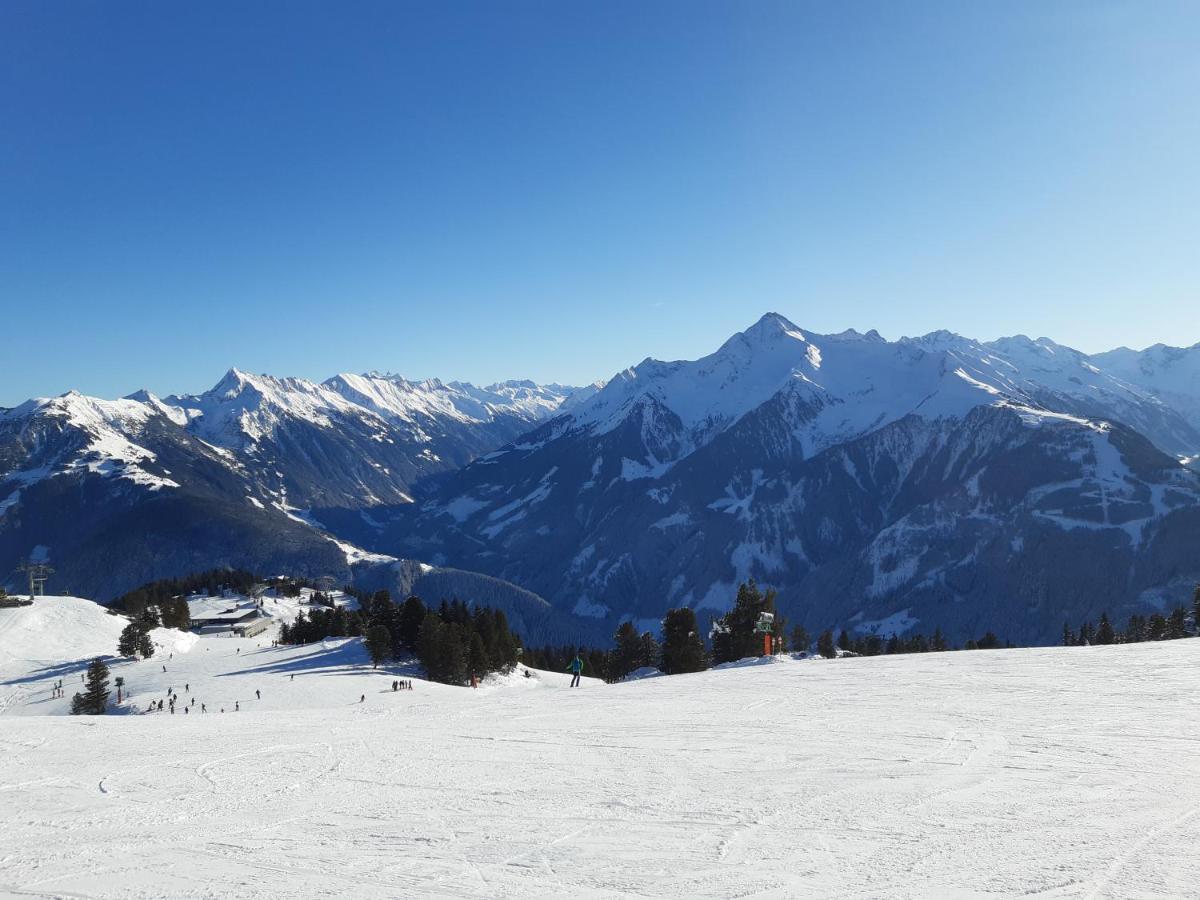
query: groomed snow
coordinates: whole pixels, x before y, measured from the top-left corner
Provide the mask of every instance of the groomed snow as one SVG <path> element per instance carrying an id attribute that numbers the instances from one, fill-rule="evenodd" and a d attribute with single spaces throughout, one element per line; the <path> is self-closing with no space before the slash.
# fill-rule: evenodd
<path id="1" fill-rule="evenodd" d="M 178 689 L 186 666 L 231 697 L 260 685 L 264 699 L 227 714 L 5 718 L 0 729 L 0 791 L 5 817 L 0 893 L 46 897 L 856 897 L 1175 897 L 1192 895 L 1200 870 L 1200 771 L 1194 747 L 1200 724 L 1200 640 L 1112 647 L 973 652 L 829 661 L 780 659 L 720 671 L 569 690 L 561 673 L 509 678 L 477 691 L 418 683 L 416 691 L 391 693 L 389 673 L 374 673 L 349 659 L 324 671 L 302 662 L 322 647 L 220 651 L 219 639 L 205 639 L 167 664 Z"/>

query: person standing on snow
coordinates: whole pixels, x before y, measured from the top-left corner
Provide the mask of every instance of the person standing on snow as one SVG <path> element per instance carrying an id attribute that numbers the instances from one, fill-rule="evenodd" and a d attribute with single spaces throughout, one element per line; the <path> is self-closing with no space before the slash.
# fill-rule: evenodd
<path id="1" fill-rule="evenodd" d="M 582 660 L 577 653 L 568 666 L 567 670 L 573 673 L 572 681 L 570 687 L 578 687 L 580 683 L 581 673 L 584 665 Z"/>

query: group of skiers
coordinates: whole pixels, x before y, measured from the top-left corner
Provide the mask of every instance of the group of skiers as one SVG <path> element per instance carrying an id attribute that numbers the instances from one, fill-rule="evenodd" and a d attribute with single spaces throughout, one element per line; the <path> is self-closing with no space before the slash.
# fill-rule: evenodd
<path id="1" fill-rule="evenodd" d="M 393 680 L 392 687 L 393 692 L 400 690 L 413 690 L 413 686 L 411 680 Z"/>

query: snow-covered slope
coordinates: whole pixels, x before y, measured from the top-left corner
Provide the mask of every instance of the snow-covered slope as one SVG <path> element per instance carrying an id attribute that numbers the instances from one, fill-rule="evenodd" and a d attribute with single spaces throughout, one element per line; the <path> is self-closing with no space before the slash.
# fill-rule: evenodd
<path id="1" fill-rule="evenodd" d="M 125 680 L 124 702 L 117 707 L 113 690 L 113 713 L 146 714 L 150 702 L 166 698 L 167 689 L 174 689 L 181 699 L 175 715 L 184 715 L 182 705 L 196 702 L 186 715 L 225 712 L 343 708 L 368 693 L 373 707 L 394 677 L 417 679 L 422 698 L 454 698 L 462 690 L 424 681 L 422 672 L 413 664 L 373 669 L 360 639 L 330 639 L 314 645 L 271 647 L 281 622 L 293 621 L 302 608 L 294 598 L 267 599 L 262 613 L 273 621 L 267 631 L 253 638 L 232 637 L 227 634 L 203 635 L 161 628 L 151 631 L 157 654 L 145 661 L 115 657 L 118 636 L 129 620 L 91 601 L 74 597 L 38 596 L 33 606 L 0 610 L 0 713 L 8 717 L 68 715 L 72 693 L 82 690 L 81 675 L 92 658 L 104 658 L 112 674 Z M 491 677 L 481 688 L 485 693 L 511 686 L 561 687 L 570 680 L 566 673 L 538 673 L 536 680 L 519 675 Z M 53 684 L 63 680 L 64 697 L 53 697 Z"/>
<path id="2" fill-rule="evenodd" d="M 726 897 L 919 898 L 943 897 L 1174 898 L 1191 896 L 1200 873 L 1200 774 L 1194 764 L 1200 640 L 1106 647 L 949 653 L 828 661 L 791 661 L 570 691 L 533 678 L 492 690 L 443 688 L 391 693 L 388 675 L 293 668 L 269 648 L 232 653 L 192 650 L 245 670 L 209 681 L 223 701 L 246 698 L 239 713 L 4 720 L 0 772 L 5 824 L 0 891 L 22 896 L 310 898 Z M 288 707 L 287 699 L 330 690 L 327 708 Z M 146 690 L 163 698 L 166 684 Z"/>
<path id="3" fill-rule="evenodd" d="M 1200 343 L 1187 348 L 1181 348 L 1158 344 L 1140 352 L 1122 348 L 1090 357 L 1090 361 L 1099 368 L 1128 383 L 1140 387 L 1180 413 L 1195 429 L 1200 429 Z M 1200 447 L 1196 447 L 1192 456 L 1200 456 Z"/>

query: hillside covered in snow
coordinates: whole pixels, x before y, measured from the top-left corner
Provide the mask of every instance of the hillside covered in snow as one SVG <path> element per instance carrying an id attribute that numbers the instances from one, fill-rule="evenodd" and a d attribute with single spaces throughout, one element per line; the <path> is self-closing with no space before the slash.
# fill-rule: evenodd
<path id="1" fill-rule="evenodd" d="M 370 669 L 356 640 L 275 649 L 265 640 L 187 635 L 149 661 L 113 664 L 130 689 L 124 715 L 65 717 L 48 697 L 54 679 L 76 684 L 84 661 L 112 637 L 108 614 L 88 601 L 41 597 L 34 608 L 0 611 L 0 685 L 9 701 L 0 711 L 0 788 L 5 818 L 0 894 L 55 897 L 488 897 L 765 897 L 892 898 L 1019 896 L 1110 898 L 1189 896 L 1200 873 L 1200 776 L 1193 762 L 1199 641 L 822 660 L 777 657 L 709 672 L 569 689 L 565 673 L 494 679 L 477 690 L 415 682 L 415 691 L 391 691 L 392 671 Z M 199 702 L 186 713 L 144 712 L 170 689 Z"/>

